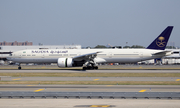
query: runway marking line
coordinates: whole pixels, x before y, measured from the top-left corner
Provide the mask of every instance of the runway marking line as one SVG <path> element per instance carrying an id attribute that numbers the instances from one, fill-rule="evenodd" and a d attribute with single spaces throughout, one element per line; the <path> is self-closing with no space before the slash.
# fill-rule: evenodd
<path id="1" fill-rule="evenodd" d="M 180 79 L 176 79 L 176 81 L 180 81 Z"/>
<path id="2" fill-rule="evenodd" d="M 18 79 L 11 79 L 14 80 L 21 80 L 21 78 L 16 78 Z"/>
<path id="3" fill-rule="evenodd" d="M 94 79 L 94 81 L 100 80 L 98 79 Z"/>
<path id="4" fill-rule="evenodd" d="M 141 90 L 138 92 L 145 92 L 147 90 Z"/>
<path id="5" fill-rule="evenodd" d="M 25 85 L 28 86 L 38 86 L 36 85 Z"/>
<path id="6" fill-rule="evenodd" d="M 34 92 L 38 92 L 43 90 L 45 89 L 37 89 L 39 90 L 35 90 Z"/>
<path id="7" fill-rule="evenodd" d="M 112 85 L 105 85 L 108 87 L 114 86 Z"/>
<path id="8" fill-rule="evenodd" d="M 110 105 L 92 105 L 89 107 L 110 107 Z"/>

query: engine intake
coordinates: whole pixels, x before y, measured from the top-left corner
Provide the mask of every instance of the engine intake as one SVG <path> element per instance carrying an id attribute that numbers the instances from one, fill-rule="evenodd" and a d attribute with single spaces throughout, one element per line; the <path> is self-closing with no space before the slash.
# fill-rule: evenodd
<path id="1" fill-rule="evenodd" d="M 60 67 L 73 67 L 73 59 L 71 58 L 59 58 L 57 62 L 59 68 Z"/>

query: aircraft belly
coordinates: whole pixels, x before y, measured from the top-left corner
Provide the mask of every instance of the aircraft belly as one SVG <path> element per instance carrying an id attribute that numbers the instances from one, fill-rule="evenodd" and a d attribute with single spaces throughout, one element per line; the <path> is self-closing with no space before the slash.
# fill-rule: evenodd
<path id="1" fill-rule="evenodd" d="M 21 63 L 57 63 L 57 58 L 14 58 L 13 61 Z"/>
<path id="2" fill-rule="evenodd" d="M 105 59 L 107 63 L 132 63 L 136 62 L 141 61 L 141 58 L 103 58 Z"/>

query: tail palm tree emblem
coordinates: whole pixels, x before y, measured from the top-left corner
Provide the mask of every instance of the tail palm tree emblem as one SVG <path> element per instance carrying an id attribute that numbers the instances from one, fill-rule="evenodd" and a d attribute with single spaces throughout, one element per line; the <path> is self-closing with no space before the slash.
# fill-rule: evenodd
<path id="1" fill-rule="evenodd" d="M 156 41 L 157 46 L 162 47 L 164 47 L 166 44 L 165 40 L 164 42 L 165 38 L 161 36 L 162 37 L 159 37 Z"/>

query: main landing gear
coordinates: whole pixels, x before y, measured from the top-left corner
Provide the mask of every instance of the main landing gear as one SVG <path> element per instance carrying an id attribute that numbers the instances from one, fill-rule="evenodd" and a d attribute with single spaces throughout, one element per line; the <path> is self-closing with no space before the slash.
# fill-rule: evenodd
<path id="1" fill-rule="evenodd" d="M 93 69 L 97 70 L 98 68 L 98 66 L 87 66 L 83 67 L 83 70 L 95 70 Z"/>
<path id="2" fill-rule="evenodd" d="M 97 71 L 98 68 L 97 63 L 96 65 L 96 61 L 95 63 L 93 59 L 92 59 L 88 61 L 83 65 L 83 70 L 92 70 L 96 69 Z"/>

